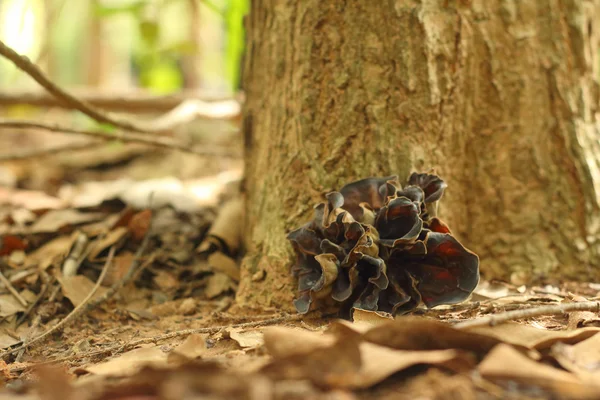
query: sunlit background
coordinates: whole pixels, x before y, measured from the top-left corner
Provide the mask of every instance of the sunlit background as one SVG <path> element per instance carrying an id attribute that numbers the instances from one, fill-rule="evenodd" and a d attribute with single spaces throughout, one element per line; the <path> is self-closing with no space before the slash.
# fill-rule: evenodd
<path id="1" fill-rule="evenodd" d="M 143 89 L 155 94 L 168 94 L 184 89 L 215 93 L 232 93 L 238 88 L 244 40 L 243 19 L 248 7 L 248 0 L 0 0 L 0 36 L 5 43 L 37 63 L 52 80 L 66 87 L 81 87 L 122 92 Z M 20 90 L 37 89 L 36 83 L 5 60 L 0 60 L 0 89 Z"/>

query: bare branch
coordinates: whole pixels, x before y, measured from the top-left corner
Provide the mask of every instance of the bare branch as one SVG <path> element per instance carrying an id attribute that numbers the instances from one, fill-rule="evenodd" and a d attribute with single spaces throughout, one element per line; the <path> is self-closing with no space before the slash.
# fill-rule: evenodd
<path id="1" fill-rule="evenodd" d="M 231 149 L 222 148 L 196 149 L 186 143 L 177 142 L 171 138 L 164 136 L 151 136 L 133 132 L 118 131 L 112 132 L 85 130 L 69 128 L 56 125 L 42 123 L 38 122 L 15 120 L 4 120 L 0 119 L 0 128 L 27 129 L 39 129 L 54 132 L 89 136 L 107 141 L 112 141 L 116 140 L 126 142 L 144 144 L 162 148 L 174 149 L 194 154 L 209 156 L 232 157 Z"/>
<path id="2" fill-rule="evenodd" d="M 105 123 L 127 130 L 138 132 L 148 132 L 153 130 L 146 127 L 142 127 L 132 122 L 118 119 L 107 114 L 95 108 L 90 104 L 80 100 L 75 97 L 49 80 L 41 70 L 26 57 L 17 53 L 3 42 L 0 40 L 0 54 L 9 60 L 16 66 L 30 76 L 50 93 L 63 102 L 87 115 L 98 122 Z"/>
<path id="3" fill-rule="evenodd" d="M 0 154 L 0 162 L 22 160 L 34 158 L 40 158 L 61 153 L 83 150 L 95 147 L 104 142 L 99 141 L 90 141 L 83 143 L 78 143 L 62 146 L 55 146 L 39 149 L 20 151 L 10 151 L 12 153 Z"/>
<path id="4" fill-rule="evenodd" d="M 107 93 L 79 89 L 70 92 L 84 102 L 105 110 L 109 110 L 133 113 L 162 113 L 170 111 L 189 100 L 204 102 L 210 113 L 198 113 L 198 118 L 211 119 L 236 119 L 239 115 L 232 114 L 224 115 L 215 114 L 214 110 L 222 109 L 224 104 L 234 101 L 240 104 L 243 100 L 243 95 L 233 96 L 218 96 L 187 91 L 180 92 L 175 94 L 158 96 L 135 92 L 118 94 L 113 92 Z M 0 106 L 25 105 L 40 107 L 53 107 L 69 109 L 75 109 L 71 104 L 66 104 L 57 100 L 54 96 L 46 92 L 16 91 L 3 91 L 0 95 Z"/>
<path id="5" fill-rule="evenodd" d="M 22 351 L 52 334 L 64 328 L 67 324 L 71 323 L 90 309 L 89 306 L 90 301 L 96 293 L 100 287 L 113 260 L 115 252 L 115 247 L 111 246 L 107 259 L 101 273 L 94 286 L 83 301 L 77 306 L 63 319 L 55 325 L 38 336 L 30 340 L 26 340 L 21 346 L 4 352 L 5 353 L 0 354 L 0 358 Z"/>
<path id="6" fill-rule="evenodd" d="M 580 302 L 538 307 L 511 311 L 457 323 L 452 326 L 458 329 L 467 329 L 475 327 L 489 326 L 493 326 L 514 320 L 530 318 L 545 315 L 557 315 L 575 311 L 589 311 L 600 312 L 600 302 L 588 301 L 590 302 Z"/>

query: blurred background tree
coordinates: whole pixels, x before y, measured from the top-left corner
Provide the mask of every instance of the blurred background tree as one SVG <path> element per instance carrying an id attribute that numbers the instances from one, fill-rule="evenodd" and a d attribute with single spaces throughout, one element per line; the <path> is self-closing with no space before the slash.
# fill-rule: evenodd
<path id="1" fill-rule="evenodd" d="M 34 60 L 56 83 L 69 87 L 81 87 L 123 92 L 129 90 L 144 89 L 155 94 L 168 94 L 183 89 L 223 94 L 236 92 L 239 87 L 241 62 L 244 45 L 243 18 L 248 9 L 248 0 L 2 0 L 0 4 L 0 36 L 5 43 Z M 36 84 L 5 60 L 0 60 L 0 89 L 36 89 Z"/>

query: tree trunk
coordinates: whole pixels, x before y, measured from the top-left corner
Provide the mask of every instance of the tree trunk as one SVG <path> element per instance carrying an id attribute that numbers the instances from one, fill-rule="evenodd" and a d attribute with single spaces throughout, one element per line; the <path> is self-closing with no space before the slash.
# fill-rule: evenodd
<path id="1" fill-rule="evenodd" d="M 383 1 L 309 0 L 303 1 L 253 0 L 248 22 L 248 49 L 244 79 L 247 98 L 244 121 L 247 207 L 246 235 L 248 252 L 242 267 L 242 278 L 238 298 L 242 302 L 290 308 L 296 285 L 288 272 L 294 256 L 285 234 L 312 218 L 313 205 L 323 200 L 324 194 L 354 180 L 370 176 L 398 175 L 404 179 L 412 170 L 424 172 L 433 168 L 449 185 L 438 212 L 464 244 L 480 256 L 482 277 L 538 281 L 558 278 L 599 279 L 600 183 L 598 96 L 598 60 L 600 5 L 593 0 L 387 0 Z"/>
<path id="2" fill-rule="evenodd" d="M 188 39 L 190 43 L 194 45 L 194 51 L 190 54 L 185 55 L 182 59 L 182 68 L 184 79 L 184 88 L 195 90 L 199 89 L 201 85 L 200 73 L 201 69 L 201 58 L 199 52 L 202 45 L 200 36 L 201 30 L 201 21 L 200 2 L 197 0 L 189 0 L 188 3 L 189 18 Z"/>

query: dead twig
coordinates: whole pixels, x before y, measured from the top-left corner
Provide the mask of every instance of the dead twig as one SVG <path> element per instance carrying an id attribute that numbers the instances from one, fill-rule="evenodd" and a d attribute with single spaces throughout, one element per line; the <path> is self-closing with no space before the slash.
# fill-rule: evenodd
<path id="1" fill-rule="evenodd" d="M 110 287 L 102 296 L 88 304 L 88 311 L 96 307 L 100 304 L 106 301 L 116 294 L 119 290 L 130 282 L 136 274 L 139 269 L 141 259 L 148 245 L 152 230 L 152 217 L 151 219 L 146 234 L 133 259 L 126 274 L 117 282 Z M 152 200 L 150 198 L 149 203 L 151 204 Z"/>
<path id="2" fill-rule="evenodd" d="M 23 350 L 44 339 L 50 335 L 64 328 L 67 324 L 72 322 L 88 310 L 88 304 L 92 304 L 90 301 L 99 289 L 113 260 L 115 252 L 115 248 L 113 245 L 110 250 L 106 261 L 102 271 L 94 287 L 82 302 L 76 307 L 63 319 L 55 325 L 38 336 L 30 340 L 25 340 L 23 344 L 19 347 L 6 351 L 0 355 L 0 359 L 6 356 Z"/>
<path id="3" fill-rule="evenodd" d="M 460 329 L 467 329 L 475 327 L 488 326 L 493 326 L 513 320 L 530 318 L 545 315 L 557 315 L 575 311 L 587 311 L 600 312 L 600 302 L 595 302 L 590 301 L 584 302 L 569 303 L 549 306 L 543 306 L 510 311 L 480 318 L 457 323 L 453 327 Z"/>
<path id="4" fill-rule="evenodd" d="M 26 350 L 30 343 L 31 338 L 41 323 L 42 317 L 39 313 L 34 319 L 26 335 L 23 339 L 23 344 L 20 349 L 15 359 L 15 362 L 20 362 Z M 48 298 L 48 302 L 54 302 L 60 290 L 60 285 L 56 285 L 53 291 Z"/>
<path id="5" fill-rule="evenodd" d="M 50 287 L 54 282 L 55 278 L 49 279 L 43 284 L 39 294 L 35 300 L 19 318 L 17 319 L 16 324 L 17 327 L 21 325 L 33 310 L 40 302 L 43 298 Z"/>
<path id="6" fill-rule="evenodd" d="M 27 301 L 23 298 L 1 271 L 0 272 L 0 280 L 6 287 L 9 291 L 19 302 L 22 306 L 27 307 L 28 305 Z"/>
<path id="7" fill-rule="evenodd" d="M 223 102 L 234 100 L 239 103 L 243 102 L 243 95 L 231 96 L 204 94 L 197 91 L 184 91 L 169 95 L 154 95 L 141 92 L 127 93 L 102 92 L 80 89 L 71 91 L 74 96 L 88 104 L 107 110 L 132 113 L 162 113 L 171 111 L 188 100 L 198 100 L 208 103 L 210 109 L 210 113 L 199 113 L 197 117 L 205 119 L 226 119 L 238 117 L 233 115 L 219 115 L 214 112 L 221 109 Z M 51 107 L 67 109 L 74 109 L 72 105 L 61 102 L 49 93 L 42 91 L 3 91 L 0 95 L 0 106 L 25 105 L 40 107 Z"/>
<path id="8" fill-rule="evenodd" d="M 19 54 L 0 40 L 0 54 L 12 62 L 15 66 L 23 71 L 27 74 L 54 96 L 61 101 L 80 111 L 98 122 L 112 125 L 127 130 L 138 132 L 148 132 L 153 130 L 146 127 L 142 127 L 132 122 L 119 119 L 109 115 L 102 111 L 96 109 L 90 104 L 78 99 L 54 83 L 33 63 L 26 57 Z"/>
<path id="9" fill-rule="evenodd" d="M 86 253 L 86 249 L 89 239 L 83 232 L 79 231 L 76 238 L 71 250 L 67 257 L 63 263 L 62 270 L 63 276 L 67 277 L 76 275 L 79 267 L 83 259 L 84 252 L 85 253 L 89 254 L 90 248 Z"/>
<path id="10" fill-rule="evenodd" d="M 103 144 L 105 142 L 99 141 L 90 141 L 83 143 L 78 143 L 62 146 L 55 146 L 39 149 L 20 151 L 11 150 L 11 153 L 0 154 L 0 162 L 22 160 L 34 158 L 40 158 L 62 153 L 71 152 L 93 148 Z"/>
<path id="11" fill-rule="evenodd" d="M 15 120 L 4 120 L 0 119 L 0 128 L 27 129 L 39 129 L 53 132 L 82 135 L 88 136 L 108 141 L 119 141 L 144 144 L 156 147 L 172 149 L 205 156 L 214 156 L 225 157 L 232 156 L 231 150 L 223 148 L 196 149 L 188 144 L 175 141 L 169 137 L 163 136 L 151 136 L 133 132 L 118 131 L 112 132 L 76 129 L 38 122 Z"/>

